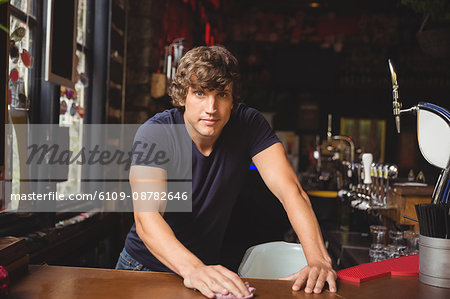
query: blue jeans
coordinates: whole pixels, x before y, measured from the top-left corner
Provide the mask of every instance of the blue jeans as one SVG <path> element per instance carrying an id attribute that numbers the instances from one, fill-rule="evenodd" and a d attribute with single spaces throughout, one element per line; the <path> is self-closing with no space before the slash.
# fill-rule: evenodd
<path id="1" fill-rule="evenodd" d="M 144 271 L 149 271 L 151 272 L 152 270 L 146 267 L 137 261 L 126 252 L 125 247 L 120 254 L 115 269 L 122 270 Z"/>

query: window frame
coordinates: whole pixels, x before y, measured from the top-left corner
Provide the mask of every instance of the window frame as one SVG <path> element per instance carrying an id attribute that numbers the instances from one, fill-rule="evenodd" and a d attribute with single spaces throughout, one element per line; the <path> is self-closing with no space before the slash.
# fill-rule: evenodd
<path id="1" fill-rule="evenodd" d="M 29 0 L 34 2 L 34 11 L 34 15 L 29 14 L 28 24 L 32 40 L 30 52 L 33 56 L 33 66 L 29 71 L 28 97 L 30 98 L 30 108 L 27 112 L 29 119 L 29 124 L 37 124 L 44 123 L 59 124 L 59 120 L 60 86 L 44 80 L 45 53 L 44 49 L 47 18 L 45 10 L 48 0 L 41 1 L 35 0 Z M 86 29 L 85 46 L 76 42 L 76 50 L 84 53 L 85 57 L 85 72 L 89 79 L 89 84 L 85 89 L 84 107 L 86 112 L 84 116 L 84 123 L 90 123 L 91 121 L 89 109 L 97 103 L 91 103 L 93 86 L 92 79 L 94 67 L 93 51 L 92 47 L 94 40 L 95 34 L 102 34 L 95 31 L 95 0 L 86 0 Z M 2 230 L 0 235 L 17 234 L 17 227 L 27 226 L 23 230 L 28 230 L 31 226 L 34 229 L 53 227 L 57 221 L 74 215 L 72 213 L 57 213 L 53 212 L 45 213 L 33 213 L 27 218 L 26 225 L 21 217 L 12 212 L 0 211 L 0 223 L 9 228 Z M 7 24 L 9 28 L 11 16 L 17 18 L 23 22 L 26 22 L 27 14 L 9 2 L 7 4 Z M 8 106 L 5 102 L 4 108 L 6 113 L 5 123 L 8 123 Z M 8 69 L 9 51 L 7 49 L 6 53 L 6 68 Z M 2 155 L 6 164 L 5 148 L 6 144 L 4 144 Z M 52 183 L 52 189 L 56 189 L 55 183 Z M 35 186 L 31 186 L 31 190 L 36 190 Z M 7 74 L 7 80 L 10 74 Z"/>

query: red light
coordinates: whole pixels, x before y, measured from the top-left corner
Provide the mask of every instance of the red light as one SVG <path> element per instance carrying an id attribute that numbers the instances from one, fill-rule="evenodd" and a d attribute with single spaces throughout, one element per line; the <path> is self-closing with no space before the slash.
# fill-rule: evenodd
<path id="1" fill-rule="evenodd" d="M 208 22 L 206 22 L 205 27 L 205 44 L 208 45 L 209 45 L 210 41 L 210 23 Z"/>
<path id="2" fill-rule="evenodd" d="M 213 5 L 216 10 L 218 9 L 220 5 L 220 1 L 218 0 L 210 0 L 211 4 Z"/>
<path id="3" fill-rule="evenodd" d="M 202 6 L 200 8 L 200 14 L 201 20 L 205 20 L 206 18 L 205 8 Z"/>

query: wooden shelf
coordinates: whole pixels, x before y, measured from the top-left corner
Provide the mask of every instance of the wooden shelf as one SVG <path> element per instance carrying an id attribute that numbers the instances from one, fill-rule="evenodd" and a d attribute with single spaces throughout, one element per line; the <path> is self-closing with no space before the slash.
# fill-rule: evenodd
<path id="1" fill-rule="evenodd" d="M 124 112 L 126 72 L 127 38 L 128 0 L 113 0 L 111 5 L 110 38 L 109 44 L 110 48 L 109 67 L 109 80 L 108 84 L 109 92 L 107 103 L 107 123 L 116 124 L 124 122 Z"/>
<path id="2" fill-rule="evenodd" d="M 124 59 L 123 58 L 119 53 L 117 50 L 112 52 L 110 57 L 111 59 L 112 60 L 120 64 L 123 64 Z"/>
<path id="3" fill-rule="evenodd" d="M 121 111 L 120 109 L 116 109 L 111 107 L 109 107 L 108 112 L 108 117 L 115 118 L 120 120 L 121 116 Z"/>
<path id="4" fill-rule="evenodd" d="M 111 22 L 111 28 L 118 34 L 122 37 L 124 36 L 124 31 L 120 29 L 116 26 L 114 22 Z"/>
<path id="5" fill-rule="evenodd" d="M 122 91 L 122 85 L 114 83 L 115 82 L 111 81 L 109 82 L 109 86 L 111 89 L 115 89 L 121 91 Z"/>
<path id="6" fill-rule="evenodd" d="M 113 0 L 113 1 L 117 6 L 123 10 L 125 10 L 125 1 L 123 0 Z"/>
<path id="7" fill-rule="evenodd" d="M 431 203 L 431 198 L 433 190 L 433 187 L 428 186 L 426 187 L 404 187 L 396 186 L 392 192 L 391 190 L 390 197 L 391 199 L 389 203 L 388 202 L 389 209 L 380 209 L 379 212 L 384 216 L 389 218 L 394 221 L 398 225 L 409 225 L 414 226 L 414 230 L 417 231 L 419 230 L 419 226 L 417 222 L 404 218 L 403 216 L 407 216 L 412 218 L 417 219 L 415 208 L 415 204 L 426 204 Z"/>

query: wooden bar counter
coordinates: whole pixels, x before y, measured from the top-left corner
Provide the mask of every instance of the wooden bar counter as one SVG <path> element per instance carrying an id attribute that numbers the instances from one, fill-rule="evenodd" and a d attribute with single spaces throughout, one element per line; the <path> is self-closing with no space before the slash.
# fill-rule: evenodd
<path id="1" fill-rule="evenodd" d="M 74 298 L 124 298 L 128 299 L 139 298 L 155 298 L 159 299 L 170 298 L 206 298 L 198 292 L 185 288 L 180 277 L 174 274 L 126 271 L 122 270 L 51 266 L 30 266 L 30 274 L 25 276 L 11 287 L 8 299 L 57 298 L 69 299 Z M 288 281 L 243 278 L 256 288 L 255 298 L 329 298 L 374 298 L 378 299 L 399 298 L 450 298 L 450 289 L 439 288 L 426 285 L 420 282 L 418 277 L 385 277 L 359 284 L 340 281 L 337 293 L 332 293 L 326 290 L 319 294 L 307 294 L 302 291 L 295 292 L 291 290 L 292 282 Z"/>

